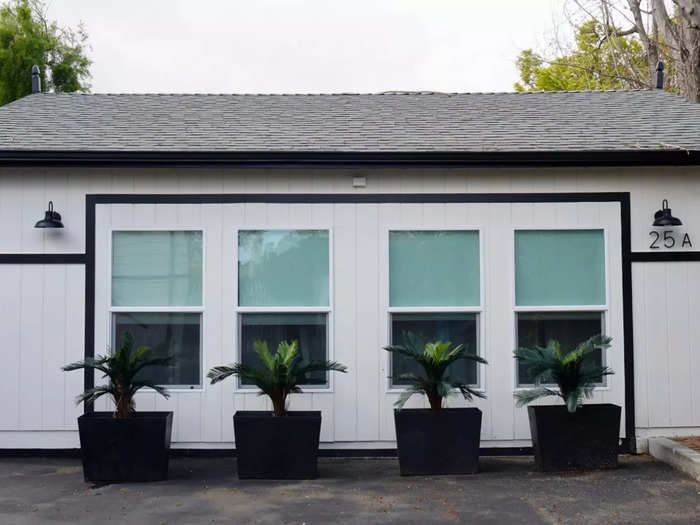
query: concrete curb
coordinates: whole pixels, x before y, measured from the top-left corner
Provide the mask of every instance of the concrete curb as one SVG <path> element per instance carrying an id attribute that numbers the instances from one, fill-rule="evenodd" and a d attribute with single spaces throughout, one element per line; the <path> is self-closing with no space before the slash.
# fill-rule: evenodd
<path id="1" fill-rule="evenodd" d="M 661 461 L 667 463 L 675 468 L 688 474 L 696 480 L 700 482 L 700 452 L 697 452 L 671 439 L 660 437 L 648 437 L 650 455 Z"/>

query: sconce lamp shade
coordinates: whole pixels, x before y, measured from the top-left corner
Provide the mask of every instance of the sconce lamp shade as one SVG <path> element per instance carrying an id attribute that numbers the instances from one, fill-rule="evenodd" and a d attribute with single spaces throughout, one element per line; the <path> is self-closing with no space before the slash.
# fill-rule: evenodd
<path id="1" fill-rule="evenodd" d="M 672 216 L 671 210 L 668 206 L 668 202 L 665 198 L 662 202 L 662 209 L 657 211 L 654 215 L 654 219 L 653 226 L 677 226 L 682 225 L 682 221 L 676 217 Z"/>
<path id="2" fill-rule="evenodd" d="M 35 228 L 63 228 L 64 226 L 61 220 L 61 215 L 53 210 L 53 202 L 49 201 L 48 205 L 48 209 L 45 213 L 44 219 L 40 220 L 35 224 Z"/>

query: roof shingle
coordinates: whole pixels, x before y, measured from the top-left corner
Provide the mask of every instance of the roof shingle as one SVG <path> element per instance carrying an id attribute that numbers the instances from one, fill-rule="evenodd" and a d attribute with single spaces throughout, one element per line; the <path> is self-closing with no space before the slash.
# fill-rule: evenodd
<path id="1" fill-rule="evenodd" d="M 437 93 L 415 93 L 298 95 L 35 94 L 0 107 L 0 151 L 16 151 L 255 152 L 546 152 L 658 150 L 679 149 L 700 150 L 700 106 L 660 90 L 633 91 L 441 94 Z"/>

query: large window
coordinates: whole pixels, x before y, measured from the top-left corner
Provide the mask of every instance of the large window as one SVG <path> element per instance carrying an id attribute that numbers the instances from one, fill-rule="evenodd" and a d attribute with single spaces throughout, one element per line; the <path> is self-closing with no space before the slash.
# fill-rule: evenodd
<path id="1" fill-rule="evenodd" d="M 173 387 L 192 388 L 201 386 L 201 320 L 203 308 L 202 285 L 202 231 L 113 231 L 112 236 L 112 271 L 111 286 L 112 344 L 115 349 L 120 345 L 126 332 L 132 333 L 136 346 L 149 346 L 153 356 L 175 355 L 176 361 L 172 367 L 144 368 L 140 375 L 157 383 Z"/>
<path id="2" fill-rule="evenodd" d="M 462 344 L 475 354 L 479 351 L 479 315 L 481 302 L 480 285 L 480 263 L 479 232 L 470 230 L 396 230 L 389 232 L 389 313 L 391 326 L 390 333 L 392 344 L 404 344 L 406 334 L 411 333 L 424 343 L 438 340 L 451 342 L 455 345 Z M 397 354 L 391 354 L 391 385 L 400 387 L 406 382 L 400 379 L 401 374 L 423 372 L 417 364 Z M 476 363 L 461 361 L 448 367 L 448 374 L 465 379 L 470 384 L 479 384 Z"/>
<path id="3" fill-rule="evenodd" d="M 516 330 L 518 347 L 544 346 L 551 340 L 558 340 L 563 351 L 570 351 L 583 341 L 595 335 L 604 333 L 606 305 L 605 243 L 603 230 L 520 230 L 515 232 L 515 246 Z M 532 379 L 524 366 L 517 366 L 517 385 L 531 385 Z M 590 357 L 591 361 L 601 365 L 605 356 L 599 351 Z"/>
<path id="4" fill-rule="evenodd" d="M 328 327 L 330 311 L 330 251 L 328 230 L 240 230 L 238 234 L 238 298 L 240 358 L 244 364 L 261 365 L 260 359 L 254 351 L 254 341 L 265 340 L 271 350 L 275 350 L 280 341 L 298 341 L 300 355 L 306 360 L 325 360 L 329 358 L 328 337 Z M 328 385 L 328 373 L 320 372 L 309 377 L 306 387 L 322 387 Z"/>

